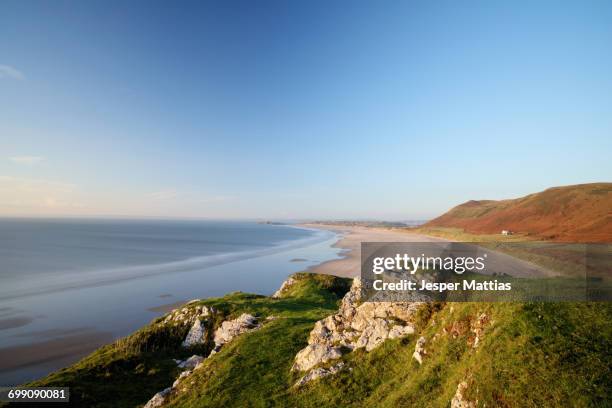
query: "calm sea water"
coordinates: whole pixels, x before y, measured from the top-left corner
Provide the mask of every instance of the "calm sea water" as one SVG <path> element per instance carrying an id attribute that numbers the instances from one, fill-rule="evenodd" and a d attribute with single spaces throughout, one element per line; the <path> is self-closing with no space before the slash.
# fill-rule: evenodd
<path id="1" fill-rule="evenodd" d="M 266 294 L 272 293 L 287 275 L 322 261 L 339 257 L 339 251 L 330 246 L 337 240 L 333 233 L 281 225 L 258 224 L 253 222 L 116 220 L 46 220 L 0 219 L 0 385 L 12 385 L 36 378 L 75 361 L 100 345 L 131 332 L 174 305 L 191 299 L 222 295 L 237 290 Z"/>

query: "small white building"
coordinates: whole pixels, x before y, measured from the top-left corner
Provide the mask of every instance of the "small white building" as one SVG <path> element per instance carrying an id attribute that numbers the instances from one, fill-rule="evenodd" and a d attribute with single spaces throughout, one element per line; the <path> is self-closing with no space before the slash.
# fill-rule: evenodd
<path id="1" fill-rule="evenodd" d="M 512 231 L 508 230 L 502 230 L 501 233 L 503 235 L 512 235 Z"/>

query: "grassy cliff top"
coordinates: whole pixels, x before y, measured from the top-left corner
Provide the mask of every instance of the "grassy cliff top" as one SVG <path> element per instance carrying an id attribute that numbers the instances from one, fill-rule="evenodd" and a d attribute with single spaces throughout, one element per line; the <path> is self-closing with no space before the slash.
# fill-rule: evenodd
<path id="1" fill-rule="evenodd" d="M 261 317 L 276 316 L 260 329 L 241 335 L 210 357 L 179 386 L 180 390 L 163 406 L 178 407 L 334 407 L 341 406 L 370 407 L 374 406 L 391 407 L 403 406 L 448 407 L 461 381 L 466 383 L 465 397 L 480 406 L 523 407 L 568 406 L 610 406 L 612 351 L 612 307 L 607 303 L 440 303 L 424 305 L 414 335 L 402 339 L 388 340 L 369 353 L 361 350 L 345 354 L 342 359 L 350 368 L 297 389 L 293 386 L 301 374 L 290 371 L 296 353 L 306 345 L 308 336 L 316 321 L 337 311 L 339 301 L 350 285 L 348 280 L 329 276 L 296 273 L 294 283 L 277 299 L 252 294 L 236 293 L 192 303 L 188 307 L 203 305 L 212 306 L 219 311 L 219 320 L 231 318 L 245 312 Z M 179 346 L 189 328 L 163 323 L 162 317 L 130 336 L 102 348 L 75 364 L 31 384 L 38 386 L 71 386 L 72 406 L 97 407 L 140 407 L 154 394 L 171 385 L 180 372 L 172 360 L 195 354 Z M 412 357 L 419 336 L 426 337 L 423 365 L 417 364 Z M 477 329 L 479 344 L 473 347 Z"/>

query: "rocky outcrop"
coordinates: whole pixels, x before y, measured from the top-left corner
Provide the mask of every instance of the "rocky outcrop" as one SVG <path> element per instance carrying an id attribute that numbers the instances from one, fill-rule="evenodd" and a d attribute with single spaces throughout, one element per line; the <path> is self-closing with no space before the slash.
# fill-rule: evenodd
<path id="1" fill-rule="evenodd" d="M 468 384 L 465 380 L 459 383 L 455 394 L 451 401 L 451 408 L 476 408 L 477 402 L 470 401 L 465 398 L 464 393 L 468 388 Z"/>
<path id="2" fill-rule="evenodd" d="M 183 324 L 193 324 L 196 320 L 208 318 L 210 316 L 215 312 L 214 308 L 205 305 L 199 306 L 198 305 L 192 306 L 191 304 L 196 302 L 198 300 L 194 300 L 186 306 L 179 309 L 174 309 L 166 316 L 162 322 L 162 324 L 176 323 Z"/>
<path id="3" fill-rule="evenodd" d="M 181 368 L 193 369 L 205 359 L 203 356 L 195 355 L 193 355 L 186 360 L 179 363 L 178 362 L 178 367 Z"/>
<path id="4" fill-rule="evenodd" d="M 183 347 L 189 347 L 200 344 L 204 344 L 206 341 L 207 332 L 207 328 L 205 324 L 200 319 L 196 319 L 182 344 Z"/>
<path id="5" fill-rule="evenodd" d="M 215 352 L 219 350 L 222 346 L 230 341 L 237 336 L 246 332 L 260 327 L 257 318 L 252 315 L 245 313 L 233 320 L 224 321 L 214 334 Z"/>
<path id="6" fill-rule="evenodd" d="M 204 323 L 201 319 L 210 316 L 216 312 L 212 307 L 202 306 L 187 307 L 171 312 L 162 322 L 162 324 L 166 323 L 175 322 L 182 323 L 193 322 L 191 329 L 182 344 L 185 348 L 197 344 L 202 344 L 206 342 L 206 337 L 207 329 Z M 244 312 L 242 315 L 233 320 L 224 321 L 214 334 L 214 339 L 215 347 L 209 355 L 215 354 L 223 345 L 228 343 L 241 334 L 261 327 L 257 318 Z M 178 367 L 185 369 L 176 379 L 171 387 L 167 388 L 153 396 L 143 408 L 156 408 L 161 406 L 167 401 L 168 397 L 184 378 L 189 376 L 193 371 L 202 367 L 205 357 L 198 355 L 193 355 L 184 361 L 174 359 Z"/>
<path id="7" fill-rule="evenodd" d="M 274 298 L 278 298 L 282 297 L 283 292 L 285 291 L 297 281 L 292 277 L 289 277 L 282 283 L 280 287 L 272 296 Z"/>
<path id="8" fill-rule="evenodd" d="M 324 344 L 315 343 L 309 345 L 297 353 L 292 369 L 295 371 L 307 371 L 319 364 L 324 363 L 330 360 L 340 358 L 342 355 L 340 348 L 331 346 Z"/>
<path id="9" fill-rule="evenodd" d="M 309 336 L 308 345 L 297 353 L 292 367 L 293 371 L 311 371 L 300 379 L 296 385 L 302 385 L 314 379 L 334 374 L 344 367 L 344 363 L 340 362 L 331 368 L 316 368 L 321 364 L 342 357 L 342 349 L 353 350 L 363 348 L 367 351 L 371 351 L 388 339 L 400 338 L 414 333 L 414 327 L 413 322 L 416 312 L 423 303 L 419 302 L 360 302 L 361 290 L 361 282 L 360 278 L 355 278 L 350 290 L 344 297 L 337 313 L 315 323 L 314 327 Z"/>
<path id="10" fill-rule="evenodd" d="M 361 287 L 361 282 L 359 278 L 355 278 L 350 290 L 343 299 L 338 313 L 316 322 L 308 340 L 308 346 L 297 354 L 293 369 L 304 371 L 331 359 L 340 357 L 340 346 L 352 350 L 363 348 L 367 351 L 371 351 L 388 339 L 400 338 L 414 333 L 413 319 L 422 302 L 368 302 L 360 303 Z"/>
<path id="11" fill-rule="evenodd" d="M 339 362 L 339 363 L 328 368 L 318 368 L 314 369 L 304 376 L 299 379 L 293 387 L 300 387 L 311 381 L 328 376 L 333 375 L 344 369 L 346 366 L 344 362 Z"/>
<path id="12" fill-rule="evenodd" d="M 172 389 L 173 388 L 169 387 L 157 393 L 145 404 L 143 408 L 157 408 L 163 405 L 166 400 Z"/>
<path id="13" fill-rule="evenodd" d="M 417 340 L 415 347 L 415 350 L 413 354 L 413 358 L 420 364 L 422 364 L 423 360 L 424 355 L 425 356 L 426 352 L 425 348 L 426 338 L 422 336 Z"/>

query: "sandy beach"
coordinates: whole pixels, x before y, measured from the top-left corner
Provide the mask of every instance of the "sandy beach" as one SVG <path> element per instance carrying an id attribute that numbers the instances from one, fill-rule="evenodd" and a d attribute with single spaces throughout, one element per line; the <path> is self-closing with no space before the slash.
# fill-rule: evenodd
<path id="1" fill-rule="evenodd" d="M 333 275 L 343 277 L 355 277 L 360 275 L 361 247 L 361 242 L 411 242 L 415 243 L 430 242 L 449 242 L 449 240 L 406 231 L 381 228 L 353 226 L 344 226 L 321 224 L 302 224 L 307 227 L 329 230 L 338 233 L 341 237 L 333 246 L 343 250 L 343 258 L 329 261 L 310 267 L 307 272 Z M 516 277 L 557 276 L 558 273 L 510 255 L 488 249 L 487 269 L 484 274 L 501 273 Z"/>
<path id="2" fill-rule="evenodd" d="M 364 242 L 444 242 L 444 239 L 404 231 L 382 228 L 378 228 L 354 226 L 348 226 L 321 224 L 302 224 L 304 227 L 327 230 L 335 232 L 341 235 L 341 237 L 334 247 L 343 249 L 344 253 L 342 259 L 328 261 L 311 267 L 306 271 L 315 273 L 328 274 L 343 277 L 357 277 L 360 273 L 361 243 Z"/>

